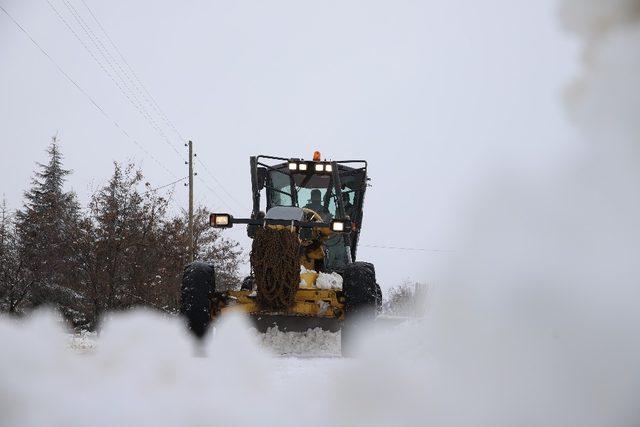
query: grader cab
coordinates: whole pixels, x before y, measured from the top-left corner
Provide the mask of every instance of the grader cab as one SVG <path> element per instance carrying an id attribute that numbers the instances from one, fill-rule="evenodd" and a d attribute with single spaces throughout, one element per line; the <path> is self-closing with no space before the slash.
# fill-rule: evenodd
<path id="1" fill-rule="evenodd" d="M 357 330 L 374 320 L 381 301 L 380 286 L 376 283 L 374 264 L 357 261 L 357 248 L 363 221 L 363 205 L 368 181 L 366 160 L 333 161 L 321 160 L 320 152 L 315 152 L 312 160 L 259 155 L 250 158 L 253 209 L 249 218 L 237 218 L 227 213 L 211 213 L 210 225 L 221 229 L 246 224 L 248 236 L 253 240 L 250 258 L 251 274 L 244 280 L 240 291 L 217 291 L 215 284 L 215 264 L 198 261 L 187 266 L 183 277 L 181 307 L 191 330 L 197 337 L 202 337 L 212 321 L 227 311 L 236 310 L 249 315 L 259 330 L 266 331 L 270 326 L 285 331 L 302 331 L 316 327 L 334 331 L 340 330 L 344 349 Z"/>

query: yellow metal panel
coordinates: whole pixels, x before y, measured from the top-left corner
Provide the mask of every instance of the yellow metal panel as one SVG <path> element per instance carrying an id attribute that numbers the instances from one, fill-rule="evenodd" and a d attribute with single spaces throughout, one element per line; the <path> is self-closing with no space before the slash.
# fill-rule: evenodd
<path id="1" fill-rule="evenodd" d="M 282 315 L 323 317 L 343 319 L 344 315 L 344 307 L 343 298 L 334 290 L 300 289 L 296 293 L 292 307 L 285 311 L 271 311 L 261 310 L 256 301 L 255 295 L 255 291 L 229 291 L 227 294 L 233 302 L 226 307 L 222 308 L 222 312 L 231 311 L 238 311 L 249 314 L 259 314 Z"/>

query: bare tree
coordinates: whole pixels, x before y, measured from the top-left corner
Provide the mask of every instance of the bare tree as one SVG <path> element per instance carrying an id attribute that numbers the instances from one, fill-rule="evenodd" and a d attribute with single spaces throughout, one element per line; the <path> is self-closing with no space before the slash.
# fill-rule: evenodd
<path id="1" fill-rule="evenodd" d="M 25 304 L 29 302 L 30 289 L 32 282 L 28 281 L 25 274 L 24 263 L 20 254 L 18 240 L 13 217 L 8 211 L 6 207 L 6 202 L 4 199 L 0 208 L 0 310 L 12 314 L 19 314 L 23 311 Z"/>
<path id="2" fill-rule="evenodd" d="M 93 196 L 90 206 L 92 227 L 86 251 L 88 255 L 85 263 L 86 299 L 91 302 L 92 317 L 97 320 L 104 311 L 125 309 L 139 305 L 147 306 L 169 312 L 178 312 L 181 274 L 188 261 L 188 230 L 185 212 L 172 217 L 167 214 L 169 201 L 150 190 L 138 191 L 143 179 L 142 173 L 130 164 L 125 167 L 115 163 L 113 176 L 108 183 Z M 198 258 L 211 260 L 216 264 L 218 281 L 223 287 L 239 286 L 238 267 L 242 256 L 237 243 L 220 237 L 219 232 L 209 227 L 206 221 L 207 213 L 203 208 L 197 208 L 195 216 L 194 242 Z"/>

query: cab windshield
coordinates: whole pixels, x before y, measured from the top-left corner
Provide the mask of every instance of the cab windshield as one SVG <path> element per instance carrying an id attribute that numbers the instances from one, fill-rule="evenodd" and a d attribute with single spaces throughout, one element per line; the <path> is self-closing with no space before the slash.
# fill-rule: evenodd
<path id="1" fill-rule="evenodd" d="M 267 209 L 276 206 L 293 206 L 312 209 L 321 215 L 326 222 L 337 216 L 337 203 L 332 176 L 327 174 L 285 173 L 278 169 L 271 169 L 268 173 Z M 357 213 L 353 210 L 363 191 L 363 178 L 361 172 L 345 171 L 340 172 L 341 188 L 341 196 L 346 215 L 358 222 Z"/>
<path id="2" fill-rule="evenodd" d="M 329 220 L 336 216 L 336 206 L 331 176 L 329 175 L 323 175 L 295 173 L 290 176 L 277 170 L 271 170 L 270 174 L 271 186 L 269 207 L 276 206 L 294 206 L 311 209 L 320 214 L 324 220 Z M 297 203 L 294 203 L 294 194 L 297 194 Z"/>

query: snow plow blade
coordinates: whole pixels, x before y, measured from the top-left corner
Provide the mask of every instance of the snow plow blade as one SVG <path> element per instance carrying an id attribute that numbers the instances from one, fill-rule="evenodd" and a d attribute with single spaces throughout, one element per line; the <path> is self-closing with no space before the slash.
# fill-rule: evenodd
<path id="1" fill-rule="evenodd" d="M 212 315 L 214 321 L 219 315 L 230 312 L 241 312 L 247 314 L 259 331 L 264 332 L 269 328 L 277 326 L 280 331 L 301 332 L 318 327 L 322 329 L 334 332 L 340 330 L 341 324 L 344 317 L 344 298 L 341 291 L 337 290 L 305 289 L 299 289 L 296 293 L 293 305 L 285 311 L 271 311 L 262 309 L 258 304 L 255 291 L 232 291 L 217 293 L 214 297 Z"/>
<path id="2" fill-rule="evenodd" d="M 264 333 L 270 328 L 277 327 L 279 331 L 288 332 L 305 332 L 310 329 L 319 328 L 332 332 L 336 332 L 340 330 L 342 322 L 336 318 L 297 316 L 293 316 L 273 314 L 251 314 L 250 317 L 252 322 L 258 331 Z"/>

